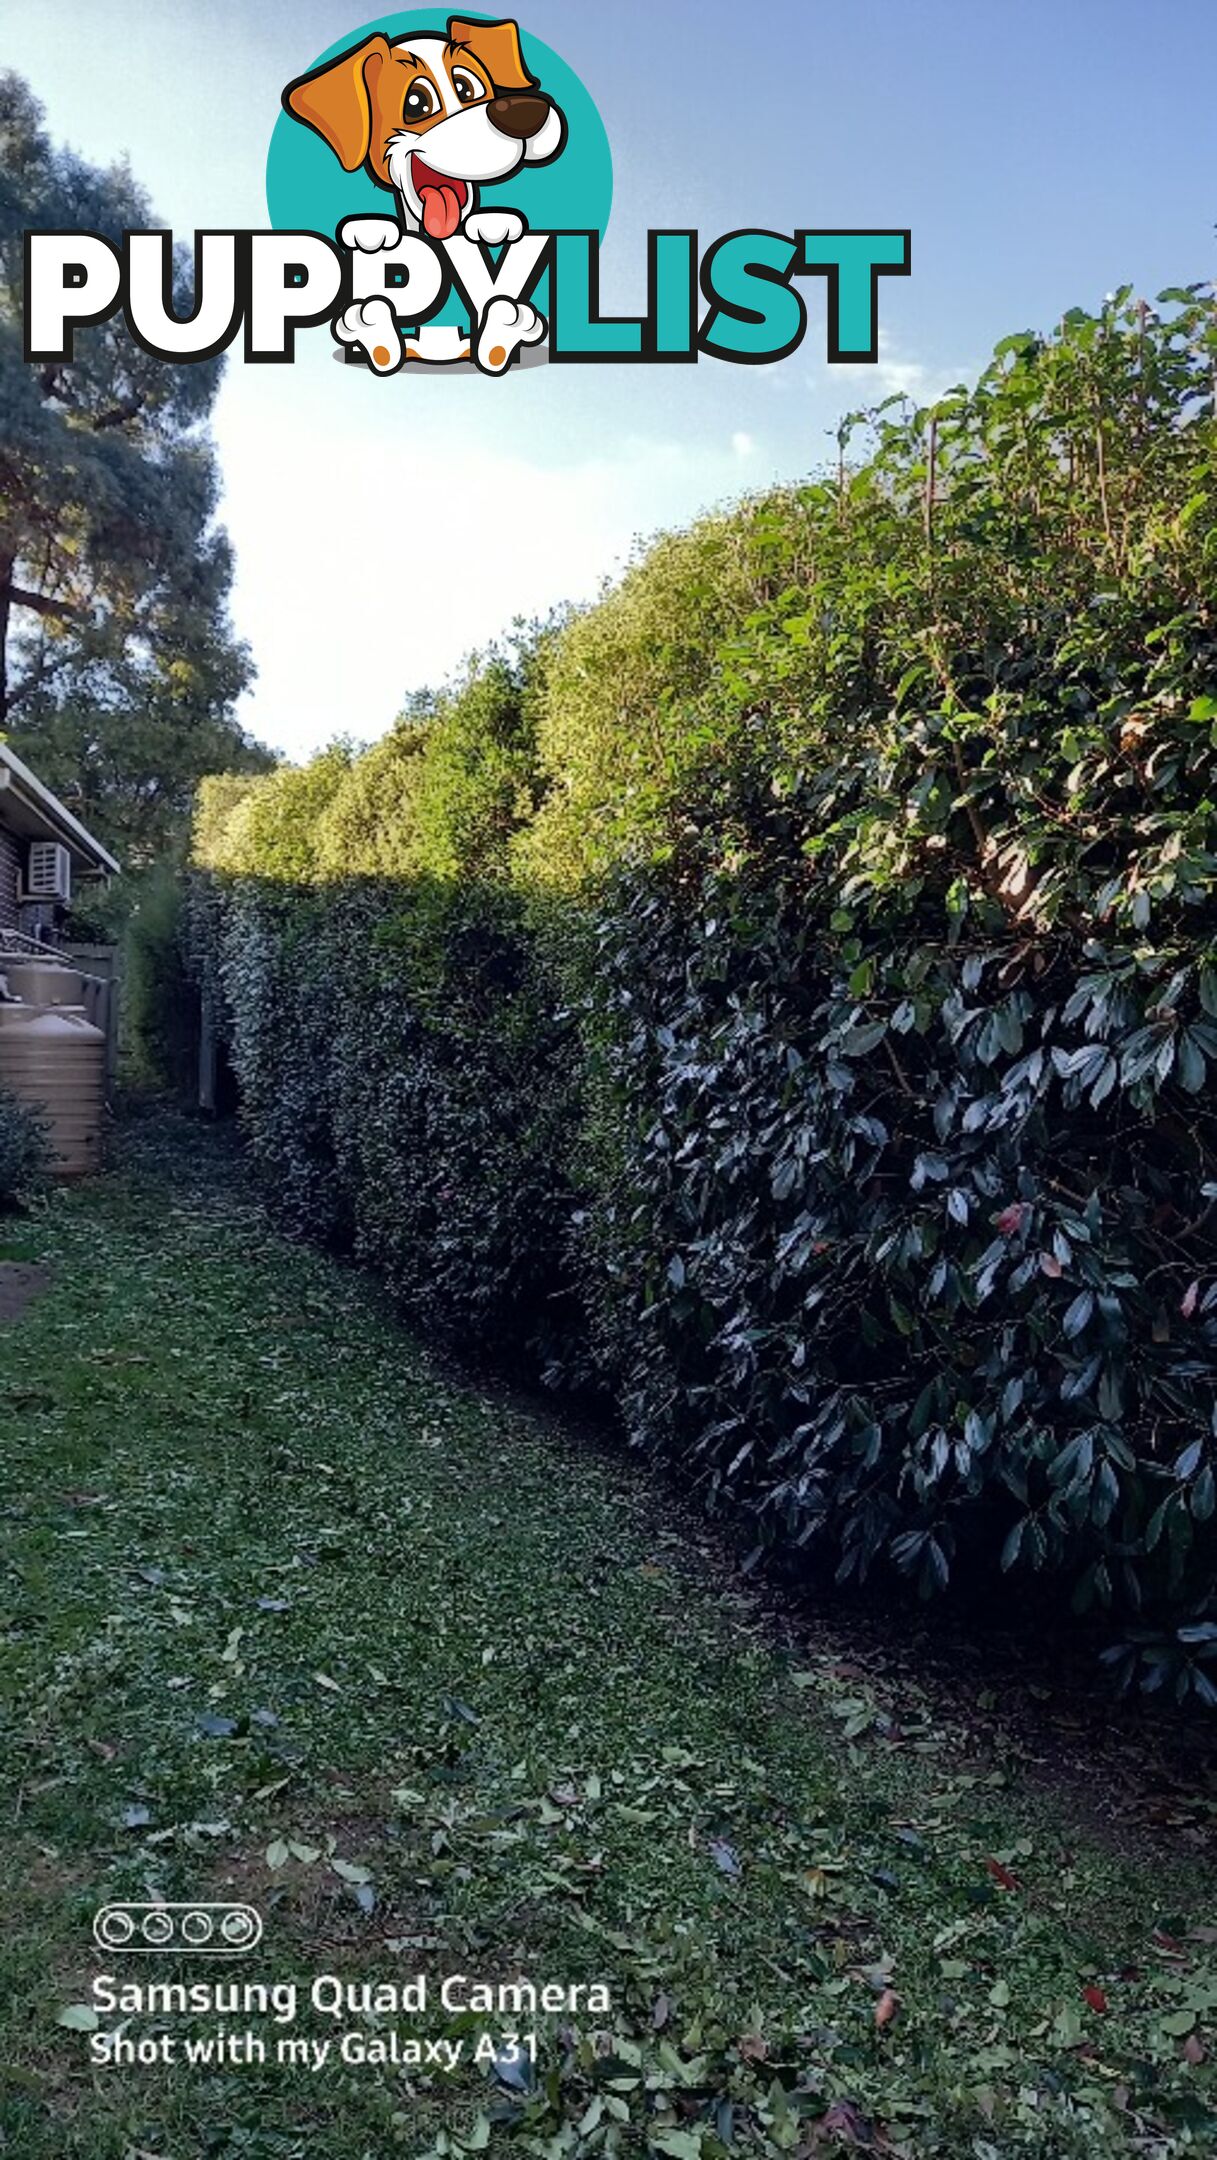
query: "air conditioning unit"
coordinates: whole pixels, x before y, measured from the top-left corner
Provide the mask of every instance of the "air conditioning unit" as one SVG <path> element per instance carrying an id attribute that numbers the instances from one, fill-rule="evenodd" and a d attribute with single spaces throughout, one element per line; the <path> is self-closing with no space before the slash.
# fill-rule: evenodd
<path id="1" fill-rule="evenodd" d="M 30 841 L 23 885 L 23 898 L 27 901 L 55 901 L 67 904 L 71 897 L 71 863 L 68 849 L 58 841 Z"/>

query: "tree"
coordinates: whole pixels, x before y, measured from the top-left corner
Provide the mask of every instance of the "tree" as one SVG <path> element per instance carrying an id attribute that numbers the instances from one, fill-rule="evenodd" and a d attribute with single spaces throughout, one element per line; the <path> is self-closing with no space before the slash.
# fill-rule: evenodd
<path id="1" fill-rule="evenodd" d="M 4 74 L 0 87 L 0 730 L 130 868 L 162 854 L 185 824 L 197 779 L 216 770 L 260 769 L 273 762 L 234 719 L 233 705 L 253 673 L 247 649 L 234 637 L 226 611 L 233 563 L 227 535 L 215 523 L 218 469 L 205 426 L 217 389 L 222 362 L 169 366 L 141 352 L 120 317 L 77 334 L 72 364 L 27 364 L 22 357 L 23 235 L 27 229 L 84 229 L 117 241 L 125 229 L 155 225 L 146 197 L 124 165 L 101 172 L 47 139 L 41 108 L 19 76 Z M 192 266 L 178 250 L 174 298 L 179 313 L 191 312 Z"/>

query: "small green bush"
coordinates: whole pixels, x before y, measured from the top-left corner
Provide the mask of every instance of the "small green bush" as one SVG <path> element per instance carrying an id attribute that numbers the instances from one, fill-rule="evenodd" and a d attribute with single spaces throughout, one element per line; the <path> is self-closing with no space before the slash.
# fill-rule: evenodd
<path id="1" fill-rule="evenodd" d="M 34 1109 L 20 1101 L 5 1089 L 0 1088 L 0 1207 L 9 1208 L 26 1204 L 47 1190 L 50 1180 L 51 1154 L 44 1121 Z"/>
<path id="2" fill-rule="evenodd" d="M 1208 287 L 1068 315 L 1053 338 L 1009 337 L 979 382 L 919 411 L 898 400 L 843 434 L 839 469 L 662 540 L 600 604 L 506 655 L 495 655 L 362 759 L 331 750 L 302 774 L 267 775 L 225 812 L 207 795 L 191 906 L 193 964 L 222 1006 L 252 1145 L 285 1218 L 372 1261 L 428 1329 L 611 1400 L 632 1443 L 668 1456 L 711 1504 L 746 1514 L 758 1538 L 855 1582 L 885 1570 L 931 1593 L 1034 1576 L 1108 1622 L 1117 1676 L 1217 1703 L 1217 1146 L 1210 1070 L 1217 1062 L 1217 328 Z"/>

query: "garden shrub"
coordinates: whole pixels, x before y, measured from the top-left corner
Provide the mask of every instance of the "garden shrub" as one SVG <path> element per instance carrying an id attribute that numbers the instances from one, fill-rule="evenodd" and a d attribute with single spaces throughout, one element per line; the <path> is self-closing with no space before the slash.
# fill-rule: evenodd
<path id="1" fill-rule="evenodd" d="M 188 960 L 183 938 L 183 883 L 171 866 L 145 873 L 136 881 L 123 934 L 122 996 L 120 1006 L 124 1076 L 133 1086 L 187 1094 L 196 1083 L 199 1051 L 198 1002 L 191 994 Z"/>
<path id="2" fill-rule="evenodd" d="M 980 381 L 921 411 L 897 400 L 843 432 L 838 469 L 664 539 L 596 606 L 481 666 L 362 758 L 331 750 L 302 774 L 261 777 L 226 816 L 205 796 L 191 908 L 199 975 L 221 986 L 252 1146 L 287 1217 L 370 1260 L 429 1329 L 612 1400 L 630 1440 L 677 1463 L 711 1504 L 746 1512 L 758 1537 L 852 1581 L 894 1571 L 930 1594 L 962 1581 L 1036 1576 L 1106 1622 L 1119 1675 L 1217 1702 L 1217 1151 L 1209 1068 L 1217 1059 L 1217 497 L 1212 476 L 1217 332 L 1208 288 L 1070 314 L 1052 338 L 1006 338 Z"/>
<path id="3" fill-rule="evenodd" d="M 49 1185 L 51 1172 L 51 1150 L 44 1122 L 36 1111 L 16 1098 L 6 1089 L 0 1088 L 0 1208 L 8 1209 L 26 1204 L 43 1193 Z"/>

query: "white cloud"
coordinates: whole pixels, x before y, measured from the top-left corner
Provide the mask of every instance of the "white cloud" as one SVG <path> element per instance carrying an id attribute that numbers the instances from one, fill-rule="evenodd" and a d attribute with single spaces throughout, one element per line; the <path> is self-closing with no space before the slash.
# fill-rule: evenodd
<path id="1" fill-rule="evenodd" d="M 547 464 L 527 453 L 528 435 L 504 425 L 487 446 L 484 412 L 477 412 L 478 431 L 455 424 L 452 402 L 429 399 L 426 383 L 382 406 L 371 426 L 362 392 L 393 400 L 404 382 L 354 384 L 287 368 L 231 371 L 223 387 L 215 429 L 226 483 L 220 513 L 236 549 L 233 620 L 252 645 L 259 676 L 240 713 L 250 730 L 296 759 L 340 732 L 371 740 L 388 728 L 408 689 L 444 679 L 467 654 L 509 629 L 514 618 L 547 614 L 556 601 L 588 599 L 627 559 L 637 539 L 740 490 L 739 441 L 712 452 L 654 438 L 618 439 L 567 464 Z M 498 386 L 462 384 L 475 397 L 494 395 Z"/>
<path id="2" fill-rule="evenodd" d="M 949 368 L 929 364 L 910 355 L 880 326 L 878 338 L 878 360 L 873 363 L 837 363 L 830 375 L 871 386 L 866 403 L 877 403 L 893 395 L 905 395 L 919 404 L 929 403 L 941 396 L 954 384 L 968 378 L 974 370 L 961 366 Z"/>
<path id="3" fill-rule="evenodd" d="M 745 459 L 753 455 L 756 447 L 755 439 L 750 433 L 741 430 L 734 433 L 731 439 L 731 446 L 736 458 Z"/>

